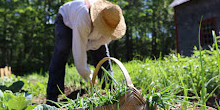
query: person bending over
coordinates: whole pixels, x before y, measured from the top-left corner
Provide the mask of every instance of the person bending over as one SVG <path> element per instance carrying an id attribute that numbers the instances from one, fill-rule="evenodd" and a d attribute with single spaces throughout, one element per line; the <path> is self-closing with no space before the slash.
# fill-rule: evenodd
<path id="1" fill-rule="evenodd" d="M 59 8 L 59 12 L 56 17 L 55 24 L 55 45 L 53 54 L 52 59 L 50 63 L 49 70 L 49 78 L 47 88 L 47 100 L 51 100 L 57 102 L 58 95 L 60 94 L 58 87 L 64 92 L 64 87 L 65 67 L 69 53 L 70 54 L 71 47 L 74 61 L 74 65 L 75 65 L 78 72 L 86 81 L 91 80 L 92 76 L 92 73 L 87 63 L 87 51 L 91 50 L 92 60 L 95 67 L 101 59 L 105 57 L 109 57 L 109 52 L 107 46 L 112 40 L 117 40 L 121 38 L 125 34 L 126 30 L 126 26 L 124 18 L 122 12 L 121 8 L 117 5 L 113 4 L 110 2 L 103 0 L 77 0 L 71 1 L 66 3 Z M 110 70 L 110 60 L 109 62 L 105 62 L 104 67 Z M 99 71 L 98 76 L 99 79 L 103 76 L 103 71 Z"/>

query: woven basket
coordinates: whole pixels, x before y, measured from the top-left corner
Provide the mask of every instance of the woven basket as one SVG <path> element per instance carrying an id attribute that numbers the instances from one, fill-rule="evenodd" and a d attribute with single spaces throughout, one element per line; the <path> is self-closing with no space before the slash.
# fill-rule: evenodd
<path id="1" fill-rule="evenodd" d="M 148 110 L 148 105 L 145 98 L 142 95 L 139 90 L 135 88 L 126 69 L 120 61 L 114 58 L 110 57 L 105 57 L 98 63 L 93 74 L 92 83 L 94 85 L 90 87 L 94 87 L 96 77 L 101 66 L 105 61 L 110 60 L 114 61 L 120 68 L 124 75 L 126 82 L 127 87 L 132 91 L 128 93 L 127 93 L 123 96 L 120 98 L 119 103 L 119 109 L 122 110 Z M 113 105 L 108 105 L 96 107 L 93 108 L 93 110 L 117 110 L 117 108 L 116 104 L 111 104 Z"/>

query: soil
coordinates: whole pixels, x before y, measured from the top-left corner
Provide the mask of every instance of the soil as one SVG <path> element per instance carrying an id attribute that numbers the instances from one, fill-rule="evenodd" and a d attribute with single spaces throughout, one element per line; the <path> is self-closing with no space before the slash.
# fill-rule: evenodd
<path id="1" fill-rule="evenodd" d="M 77 88 L 76 90 L 74 86 L 69 87 L 65 86 L 64 93 L 66 97 L 67 95 L 67 98 L 74 99 L 72 100 L 77 99 L 77 98 L 78 93 L 80 97 L 84 96 L 88 96 L 88 95 L 85 89 Z M 46 102 L 46 97 L 38 96 L 34 96 L 33 99 L 32 103 L 33 102 L 35 104 L 45 104 Z M 62 101 L 68 101 L 61 95 L 59 95 L 58 98 L 58 102 L 62 102 L 60 101 L 64 102 Z"/>
<path id="2" fill-rule="evenodd" d="M 81 88 L 75 89 L 75 87 L 73 86 L 69 87 L 65 86 L 65 90 L 64 93 L 66 97 L 72 99 L 72 100 L 77 99 L 77 97 L 78 93 L 80 97 L 87 95 L 88 95 L 88 94 L 85 89 Z M 58 102 L 59 101 L 67 101 L 63 96 L 59 96 Z"/>
<path id="3" fill-rule="evenodd" d="M 217 109 L 217 105 L 216 105 L 215 101 L 220 102 L 220 96 L 215 95 L 215 96 L 210 97 L 207 102 L 206 105 L 214 108 Z"/>

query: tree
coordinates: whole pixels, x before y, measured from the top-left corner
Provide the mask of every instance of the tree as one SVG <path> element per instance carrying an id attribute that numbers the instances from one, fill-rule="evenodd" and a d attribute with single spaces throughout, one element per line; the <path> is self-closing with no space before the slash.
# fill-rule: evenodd
<path id="1" fill-rule="evenodd" d="M 126 35 L 119 41 L 117 41 L 117 44 L 115 43 L 110 44 L 111 49 L 110 50 L 115 50 L 111 52 L 112 54 L 113 52 L 114 57 L 118 57 L 125 60 L 126 61 L 132 60 L 134 58 L 142 58 L 146 57 L 151 56 L 152 58 L 159 57 L 160 53 L 162 53 L 161 55 L 163 56 L 167 54 L 169 54 L 171 49 L 174 50 L 175 48 L 174 26 L 173 15 L 173 9 L 167 7 L 173 1 L 171 0 L 166 0 L 168 1 L 160 0 L 144 0 L 146 1 L 140 0 L 114 0 L 113 2 L 120 5 L 123 10 L 124 16 L 126 21 L 127 27 Z M 116 45 L 120 45 L 118 44 L 123 45 L 122 47 L 118 46 L 113 46 Z M 119 54 L 118 51 L 115 51 L 116 49 L 121 51 L 120 52 Z M 113 48 L 116 47 L 118 48 Z M 117 54 L 114 53 L 116 52 Z"/>
<path id="2" fill-rule="evenodd" d="M 54 23 L 56 15 L 60 6 L 66 2 L 72 0 L 0 0 L 0 46 L 0 67 L 7 65 L 12 66 L 13 72 L 19 75 L 26 73 L 36 72 L 43 71 L 47 71 L 53 51 L 54 41 Z M 151 58 L 159 57 L 160 52 L 162 56 L 170 53 L 170 49 L 175 49 L 174 25 L 173 20 L 173 10 L 166 7 L 173 1 L 171 0 L 108 0 L 114 3 L 119 5 L 122 9 L 127 26 L 127 30 L 125 36 L 121 39 L 117 41 L 113 41 L 109 44 L 111 56 L 115 57 L 123 61 L 128 61 L 134 58 L 142 59 L 146 57 L 153 57 Z M 73 63 L 71 58 L 69 63 Z"/>

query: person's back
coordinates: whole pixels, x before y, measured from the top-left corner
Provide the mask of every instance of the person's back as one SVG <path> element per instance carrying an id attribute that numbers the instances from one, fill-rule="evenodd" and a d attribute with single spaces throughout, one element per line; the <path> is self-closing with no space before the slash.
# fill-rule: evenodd
<path id="1" fill-rule="evenodd" d="M 59 8 L 59 13 L 62 15 L 64 23 L 65 23 L 65 25 L 69 27 L 70 28 L 71 28 L 75 25 L 76 25 L 78 20 L 77 20 L 81 13 L 82 14 L 88 14 L 89 17 L 89 11 L 85 4 L 84 0 L 74 0 L 76 1 L 71 1 L 66 3 Z M 81 17 L 80 20 L 81 20 L 85 19 Z M 74 24 L 70 22 L 75 21 Z"/>

